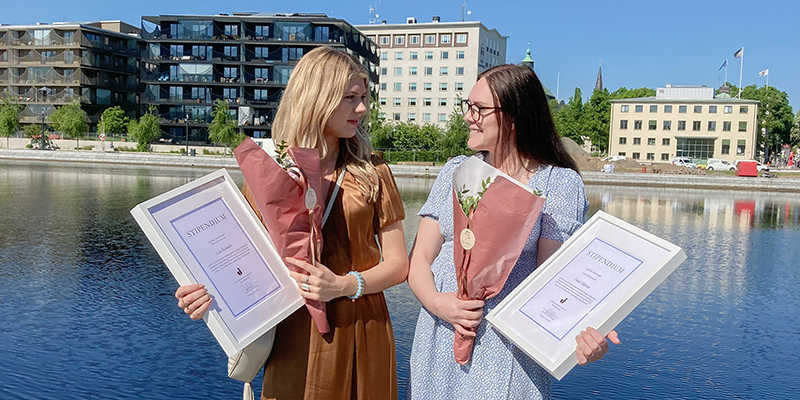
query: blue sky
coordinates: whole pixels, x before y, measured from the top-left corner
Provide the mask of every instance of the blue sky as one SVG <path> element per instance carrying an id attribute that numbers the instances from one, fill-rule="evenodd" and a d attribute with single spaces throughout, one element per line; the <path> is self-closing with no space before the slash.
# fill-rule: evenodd
<path id="1" fill-rule="evenodd" d="M 733 53 L 744 45 L 745 51 L 742 85 L 765 85 L 766 79 L 757 75 L 759 71 L 770 68 L 769 84 L 787 92 L 795 112 L 800 105 L 800 24 L 796 21 L 800 12 L 800 2 L 764 0 L 758 2 L 737 0 L 605 1 L 496 1 L 466 2 L 470 20 L 479 21 L 508 37 L 508 62 L 519 63 L 530 46 L 539 78 L 555 93 L 560 72 L 559 98 L 566 100 L 578 86 L 586 99 L 594 87 L 598 65 L 602 59 L 604 85 L 611 91 L 623 86 L 630 88 L 645 86 L 653 88 L 667 84 L 721 86 L 724 71 L 717 70 L 728 59 L 728 80 L 738 85 L 740 60 L 733 58 Z M 2 0 L 0 7 L 0 24 L 28 24 L 37 22 L 76 21 L 119 19 L 138 26 L 142 15 L 175 14 L 210 14 L 239 11 L 286 12 L 317 12 L 344 19 L 353 24 L 369 23 L 369 9 L 376 1 L 333 1 L 305 0 L 296 2 L 179 0 L 100 1 L 96 0 L 48 1 L 22 1 Z M 377 3 L 378 13 L 390 23 L 404 23 L 406 17 L 412 16 L 425 23 L 437 14 L 444 21 L 460 21 L 462 1 L 383 0 Z"/>

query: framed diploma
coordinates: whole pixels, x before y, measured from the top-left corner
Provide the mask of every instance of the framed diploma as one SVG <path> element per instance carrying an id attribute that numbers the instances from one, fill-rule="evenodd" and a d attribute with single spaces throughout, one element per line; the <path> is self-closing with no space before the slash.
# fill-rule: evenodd
<path id="1" fill-rule="evenodd" d="M 304 304 L 295 283 L 273 245 L 265 229 L 227 172 L 222 169 L 140 204 L 132 209 L 131 213 L 180 285 L 203 283 L 214 301 L 212 307 L 204 316 L 207 325 L 228 356 L 232 356 L 275 326 Z"/>
<path id="2" fill-rule="evenodd" d="M 591 326 L 605 336 L 618 324 L 671 273 L 687 258 L 681 248 L 606 213 L 599 211 L 574 234 L 544 263 L 485 317 L 494 328 L 509 339 L 555 377 L 560 380 L 577 364 L 575 337 L 584 329 Z"/>

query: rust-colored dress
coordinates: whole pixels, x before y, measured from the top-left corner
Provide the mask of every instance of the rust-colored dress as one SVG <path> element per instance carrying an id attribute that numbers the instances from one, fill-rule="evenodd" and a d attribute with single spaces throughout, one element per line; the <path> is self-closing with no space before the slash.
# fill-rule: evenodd
<path id="1" fill-rule="evenodd" d="M 395 345 L 390 319 L 383 292 L 363 296 L 354 302 L 344 296 L 327 302 L 327 315 L 331 331 L 323 336 L 318 332 L 306 308 L 301 308 L 277 326 L 275 341 L 265 369 L 261 400 L 327 399 L 397 399 L 397 383 Z M 376 203 L 367 202 L 352 175 L 347 171 L 323 232 L 322 263 L 336 274 L 343 275 L 352 270 L 362 272 L 378 264 L 382 257 L 374 234 L 405 217 L 399 193 L 388 166 L 377 159 L 373 159 L 379 175 L 380 189 Z M 245 184 L 242 192 L 258 214 L 249 189 Z M 332 194 L 332 183 L 327 198 Z"/>

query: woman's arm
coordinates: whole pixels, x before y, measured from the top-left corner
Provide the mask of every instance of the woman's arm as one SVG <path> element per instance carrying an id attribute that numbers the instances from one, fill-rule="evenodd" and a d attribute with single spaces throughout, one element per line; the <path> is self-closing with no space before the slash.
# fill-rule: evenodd
<path id="1" fill-rule="evenodd" d="M 439 230 L 439 224 L 436 220 L 429 218 L 422 218 L 413 247 L 410 254 L 410 267 L 408 279 L 409 285 L 417 298 L 426 309 L 438 317 L 453 325 L 456 331 L 463 336 L 476 336 L 475 332 L 469 329 L 477 327 L 481 320 L 483 313 L 483 300 L 460 300 L 454 292 L 440 293 L 435 286 L 431 265 L 438 255 L 444 240 Z"/>

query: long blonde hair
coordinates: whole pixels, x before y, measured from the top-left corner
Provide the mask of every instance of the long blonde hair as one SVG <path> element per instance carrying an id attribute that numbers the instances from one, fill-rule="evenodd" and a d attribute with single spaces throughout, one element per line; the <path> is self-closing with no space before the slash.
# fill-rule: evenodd
<path id="1" fill-rule="evenodd" d="M 294 69 L 282 97 L 273 125 L 272 136 L 276 146 L 283 141 L 290 147 L 316 148 L 320 150 L 321 157 L 325 157 L 329 151 L 323 132 L 329 118 L 342 101 L 349 81 L 356 77 L 364 79 L 365 86 L 368 87 L 369 77 L 363 66 L 352 55 L 324 46 L 320 46 L 304 55 Z M 354 177 L 364 196 L 370 201 L 375 201 L 379 190 L 378 172 L 370 161 L 372 148 L 365 128 L 370 112 L 366 112 L 362 117 L 355 136 L 348 139 L 341 139 L 340 156 L 344 158 L 344 166 Z M 369 111 L 369 95 L 364 104 Z"/>

